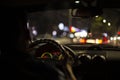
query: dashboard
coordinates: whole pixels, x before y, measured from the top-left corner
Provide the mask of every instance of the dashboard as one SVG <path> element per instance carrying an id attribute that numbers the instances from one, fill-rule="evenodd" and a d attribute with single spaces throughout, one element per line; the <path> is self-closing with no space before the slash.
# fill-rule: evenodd
<path id="1" fill-rule="evenodd" d="M 111 75 L 114 74 L 112 73 L 117 74 L 117 72 L 120 72 L 119 70 L 120 58 L 120 49 L 116 49 L 118 50 L 112 48 L 112 49 L 105 48 L 99 45 L 90 45 L 92 44 L 85 46 L 87 45 L 85 45 L 57 45 L 55 45 L 59 43 L 50 42 L 53 40 L 47 41 L 49 42 L 43 40 L 43 42 L 38 45 L 37 43 L 37 47 L 34 48 L 34 52 L 32 52 L 34 57 L 38 60 L 42 61 L 44 63 L 52 65 L 60 65 L 60 67 L 65 67 L 65 64 L 63 63 L 67 63 L 69 62 L 72 67 L 73 72 L 78 80 L 81 80 L 82 77 L 82 80 L 90 80 L 88 79 L 97 80 L 108 80 L 108 77 L 108 76 L 112 76 L 109 78 L 114 79 L 112 78 L 117 76 L 115 75 Z M 65 51 L 62 51 L 63 50 Z"/>
<path id="2" fill-rule="evenodd" d="M 90 80 L 88 79 L 97 80 L 114 80 L 114 78 L 120 78 L 117 76 L 120 72 L 120 67 L 119 69 L 120 65 L 119 67 L 120 63 L 120 50 L 107 49 L 105 48 L 99 47 L 99 45 L 94 46 L 93 44 L 91 48 L 91 45 L 86 45 L 88 46 L 82 45 L 83 46 L 77 45 L 72 46 L 70 45 L 66 45 L 68 46 L 75 52 L 75 56 L 76 56 L 78 62 L 77 66 L 73 66 L 73 69 L 74 73 L 78 80 Z M 94 48 L 98 47 L 97 48 L 97 49 Z"/>
<path id="3" fill-rule="evenodd" d="M 120 48 L 116 48 L 112 47 L 112 48 L 108 46 L 106 47 L 105 48 L 106 44 L 103 45 L 102 46 L 100 45 L 67 45 L 68 47 L 72 49 L 75 53 L 76 57 L 77 55 L 79 59 L 80 58 L 85 57 L 86 59 L 93 60 L 100 59 L 104 61 L 113 61 L 120 60 Z"/>
<path id="4" fill-rule="evenodd" d="M 72 57 L 73 59 L 71 60 L 76 60 L 73 58 L 76 58 L 77 62 L 76 61 L 72 61 L 78 63 L 78 65 L 83 64 L 90 64 L 88 63 L 93 64 L 93 63 L 95 64 L 104 63 L 108 61 L 115 61 L 120 60 L 120 53 L 119 55 L 120 50 L 118 49 L 119 50 L 115 50 L 104 48 L 103 44 L 102 46 L 98 45 L 90 45 L 92 44 L 84 45 L 79 45 L 81 44 L 77 45 L 73 44 L 71 45 L 62 45 L 65 49 L 66 53 L 65 51 L 65 55 L 67 52 L 67 55 Z M 46 61 L 48 60 L 51 61 L 49 60 L 53 61 L 51 60 L 58 61 L 63 61 L 65 58 L 65 56 L 57 46 L 49 44 L 50 43 L 46 44 L 48 43 L 44 43 L 37 45 L 38 46 L 34 48 L 37 48 L 33 50 L 35 51 L 33 52 L 35 57 L 38 59 L 46 60 Z"/>

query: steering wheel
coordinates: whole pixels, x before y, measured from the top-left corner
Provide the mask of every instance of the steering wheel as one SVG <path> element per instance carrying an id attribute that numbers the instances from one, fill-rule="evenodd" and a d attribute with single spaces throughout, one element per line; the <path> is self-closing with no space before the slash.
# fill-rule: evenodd
<path id="1" fill-rule="evenodd" d="M 73 50 L 71 50 L 66 47 L 61 45 L 57 42 L 55 40 L 47 39 L 39 39 L 41 40 L 37 40 L 30 44 L 29 47 L 30 48 L 32 48 L 40 44 L 47 44 L 45 45 L 49 44 L 57 48 L 57 50 L 58 48 L 60 52 L 63 56 L 64 57 L 63 60 L 59 61 L 61 62 L 56 65 L 63 65 L 61 66 L 65 68 L 63 69 L 67 69 L 65 71 L 69 77 L 70 78 L 72 78 L 72 80 L 76 80 L 74 75 L 72 71 L 71 63 L 67 62 L 70 60 L 68 60 L 70 56 L 68 55 L 74 56 L 73 52 L 71 51 Z M 40 59 L 36 59 L 36 57 L 35 56 L 35 59 L 38 60 Z M 51 59 L 49 59 L 53 61 L 55 61 Z M 42 61 L 44 61 L 43 59 Z M 54 49 L 54 48 L 53 47 L 53 49 Z M 69 53 L 70 53 L 70 54 L 69 55 Z M 53 62 L 53 63 L 54 63 L 55 62 Z"/>
<path id="2" fill-rule="evenodd" d="M 60 54 L 62 54 L 62 56 L 64 57 L 62 60 L 54 60 L 55 59 L 49 58 L 49 59 L 43 59 L 43 58 L 40 58 L 39 59 L 37 57 L 34 57 L 37 60 L 44 62 L 44 63 L 48 63 L 48 64 L 56 65 L 57 64 L 57 65 L 63 65 L 66 64 L 66 62 L 68 58 L 69 57 L 68 54 L 66 52 L 67 52 L 65 48 L 57 42 L 55 40 L 52 40 L 52 39 L 40 39 L 40 40 L 37 40 L 32 43 L 29 45 L 29 48 L 32 48 L 38 45 L 39 45 L 38 48 L 36 50 L 35 54 L 37 53 L 38 54 L 38 51 L 40 51 L 40 50 L 44 50 L 44 48 L 42 48 L 42 46 L 40 46 L 41 44 L 45 44 L 45 45 L 51 45 L 53 49 L 53 51 L 55 49 L 59 50 Z M 50 56 L 52 57 L 51 55 Z M 49 50 L 48 51 L 49 52 Z M 41 48 L 41 49 L 40 48 Z M 40 49 L 40 50 L 39 50 Z M 47 49 L 46 49 L 47 50 Z M 42 55 L 43 56 L 43 55 Z"/>

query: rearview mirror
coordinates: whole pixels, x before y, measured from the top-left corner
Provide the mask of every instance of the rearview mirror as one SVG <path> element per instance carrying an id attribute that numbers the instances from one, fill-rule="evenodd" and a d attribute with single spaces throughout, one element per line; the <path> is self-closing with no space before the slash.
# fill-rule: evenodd
<path id="1" fill-rule="evenodd" d="M 97 15 L 101 15 L 103 13 L 102 10 L 103 9 L 93 8 L 80 8 L 78 9 L 72 9 L 71 13 L 72 17 L 77 17 L 86 18 L 93 17 Z"/>

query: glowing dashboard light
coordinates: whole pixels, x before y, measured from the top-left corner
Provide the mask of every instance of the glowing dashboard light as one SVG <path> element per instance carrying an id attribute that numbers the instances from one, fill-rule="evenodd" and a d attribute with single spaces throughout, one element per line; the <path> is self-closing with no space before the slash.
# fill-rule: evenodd
<path id="1" fill-rule="evenodd" d="M 47 52 L 46 52 L 42 54 L 40 58 L 51 58 L 52 60 L 53 57 L 51 53 Z"/>

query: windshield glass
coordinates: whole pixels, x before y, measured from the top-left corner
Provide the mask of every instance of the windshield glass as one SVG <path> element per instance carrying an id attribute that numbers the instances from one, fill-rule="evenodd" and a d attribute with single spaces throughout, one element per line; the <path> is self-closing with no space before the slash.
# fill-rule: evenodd
<path id="1" fill-rule="evenodd" d="M 31 39 L 34 41 L 35 40 L 43 38 L 48 38 L 53 39 L 57 41 L 62 44 L 66 44 L 70 43 L 74 44 L 75 43 L 84 43 L 101 44 L 109 44 L 113 45 L 118 46 L 120 45 L 120 36 L 119 38 L 120 32 L 120 22 L 119 24 L 120 19 L 119 12 L 120 14 L 120 9 L 112 8 L 104 8 L 106 9 L 102 9 L 102 13 L 101 15 L 97 15 L 90 17 L 76 17 L 72 15 L 72 9 L 68 9 L 54 10 L 46 10 L 37 12 L 29 13 L 28 16 L 28 21 L 27 26 L 30 32 Z"/>

